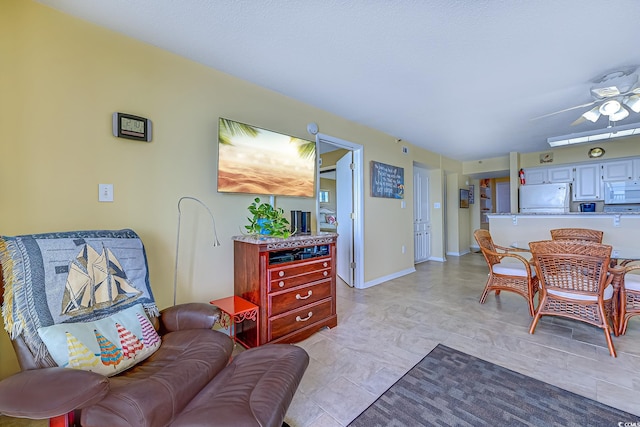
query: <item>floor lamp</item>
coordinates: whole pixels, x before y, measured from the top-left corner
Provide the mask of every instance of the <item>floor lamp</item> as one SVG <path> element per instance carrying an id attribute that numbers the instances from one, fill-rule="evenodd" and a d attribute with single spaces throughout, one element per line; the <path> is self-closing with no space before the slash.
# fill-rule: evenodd
<path id="1" fill-rule="evenodd" d="M 175 263 L 174 276 L 173 303 L 174 307 L 176 305 L 177 287 L 178 265 L 179 249 L 180 239 L 181 217 L 181 202 L 186 199 L 192 200 L 198 203 L 206 209 L 212 221 L 214 238 L 213 246 L 220 246 L 217 234 L 214 217 L 210 209 L 200 200 L 194 197 L 189 196 L 185 196 L 180 198 L 177 204 L 178 212 L 177 238 L 176 243 Z"/>

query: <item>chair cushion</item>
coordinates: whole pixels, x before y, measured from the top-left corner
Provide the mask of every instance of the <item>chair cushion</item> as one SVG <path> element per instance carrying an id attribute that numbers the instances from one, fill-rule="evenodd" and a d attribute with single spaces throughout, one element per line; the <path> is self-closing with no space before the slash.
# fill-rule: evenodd
<path id="1" fill-rule="evenodd" d="M 157 351 L 143 362 L 120 374 L 109 378 L 110 391 L 105 398 L 96 404 L 83 409 L 81 413 L 81 426 L 138 427 L 148 427 L 165 426 L 181 412 L 203 388 L 227 366 L 233 350 L 233 342 L 226 334 L 209 329 L 189 329 L 167 333 L 162 336 L 162 345 Z M 206 425 L 214 425 L 216 420 L 211 417 Z"/>
<path id="2" fill-rule="evenodd" d="M 285 344 L 267 344 L 260 347 L 250 349 L 242 352 L 193 399 L 185 409 L 170 426 L 175 427 L 186 427 L 215 425 L 221 427 L 280 427 L 295 391 L 309 362 L 309 357 L 305 350 L 298 346 Z"/>
<path id="3" fill-rule="evenodd" d="M 526 269 L 523 263 L 518 261 L 503 260 L 503 261 L 497 264 L 493 265 L 493 272 L 496 274 L 504 275 L 519 276 L 526 277 L 527 273 Z M 535 268 L 531 267 L 531 276 L 534 277 L 536 276 Z"/>
<path id="4" fill-rule="evenodd" d="M 625 289 L 633 291 L 640 292 L 640 274 L 634 274 L 630 273 L 625 275 L 624 282 Z"/>
<path id="5" fill-rule="evenodd" d="M 90 322 L 65 323 L 39 328 L 38 333 L 58 366 L 92 371 L 107 376 L 115 375 L 146 359 L 158 349 L 161 341 L 159 336 L 148 319 L 141 304 L 137 304 L 105 318 Z"/>
<path id="6" fill-rule="evenodd" d="M 569 292 L 558 291 L 553 289 L 547 289 L 547 293 L 558 296 L 577 300 L 590 301 L 597 301 L 597 296 L 593 296 L 573 293 Z M 604 300 L 608 300 L 612 298 L 613 294 L 613 285 L 608 285 L 604 291 Z"/>

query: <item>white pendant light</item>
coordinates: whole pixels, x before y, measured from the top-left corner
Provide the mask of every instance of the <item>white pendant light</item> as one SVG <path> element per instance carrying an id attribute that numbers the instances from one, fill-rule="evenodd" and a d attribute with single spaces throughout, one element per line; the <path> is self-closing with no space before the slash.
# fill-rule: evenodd
<path id="1" fill-rule="evenodd" d="M 620 106 L 619 110 L 613 114 L 610 114 L 609 117 L 610 121 L 619 121 L 624 119 L 628 117 L 629 115 L 629 111 L 622 106 Z"/>
<path id="2" fill-rule="evenodd" d="M 616 113 L 620 110 L 621 106 L 620 102 L 614 99 L 612 99 L 603 103 L 599 108 L 600 113 L 607 116 L 610 116 Z"/>

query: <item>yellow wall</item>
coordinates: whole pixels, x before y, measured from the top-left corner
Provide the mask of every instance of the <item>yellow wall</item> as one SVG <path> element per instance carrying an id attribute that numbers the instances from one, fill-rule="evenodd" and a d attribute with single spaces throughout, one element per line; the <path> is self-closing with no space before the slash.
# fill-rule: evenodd
<path id="1" fill-rule="evenodd" d="M 233 293 L 233 254 L 232 236 L 240 234 L 247 221 L 247 207 L 254 196 L 222 194 L 216 192 L 217 118 L 223 117 L 307 139 L 306 123 L 317 122 L 323 133 L 364 145 L 365 207 L 365 282 L 413 268 L 413 250 L 401 254 L 401 245 L 413 248 L 412 217 L 412 185 L 407 185 L 406 208 L 402 208 L 399 200 L 370 198 L 369 164 L 372 159 L 405 168 L 405 183 L 411 183 L 413 154 L 403 155 L 394 138 L 159 49 L 52 10 L 33 1 L 3 0 L 0 4 L 0 159 L 0 234 L 9 235 L 68 230 L 133 228 L 141 235 L 147 250 L 152 287 L 160 308 L 172 304 L 178 199 L 186 194 L 200 198 L 213 210 L 222 247 L 211 248 L 211 227 L 205 211 L 193 202 L 183 203 L 178 290 L 178 302 L 207 301 Z M 111 113 L 118 111 L 148 117 L 153 121 L 154 135 L 151 144 L 114 138 L 111 133 Z M 417 159 L 441 175 L 439 168 L 460 168 L 459 163 L 408 145 L 418 153 Z M 6 334 L 0 334 L 0 378 L 18 370 Z M 278 198 L 275 203 L 287 212 L 292 209 L 315 211 L 315 199 Z M 98 183 L 114 184 L 114 203 L 97 202 Z M 432 185 L 442 187 L 442 180 L 433 179 Z M 434 189 L 434 201 L 443 199 Z"/>
<path id="2" fill-rule="evenodd" d="M 338 149 L 333 151 L 328 152 L 321 155 L 322 161 L 321 169 L 322 168 L 328 167 L 335 166 L 338 160 L 344 156 L 349 151 L 345 149 Z"/>
<path id="3" fill-rule="evenodd" d="M 509 162 L 509 156 L 493 158 L 470 161 L 463 162 L 463 173 L 467 175 L 481 174 L 485 173 L 489 173 L 497 171 L 505 171 L 505 173 L 508 173 L 510 167 Z"/>

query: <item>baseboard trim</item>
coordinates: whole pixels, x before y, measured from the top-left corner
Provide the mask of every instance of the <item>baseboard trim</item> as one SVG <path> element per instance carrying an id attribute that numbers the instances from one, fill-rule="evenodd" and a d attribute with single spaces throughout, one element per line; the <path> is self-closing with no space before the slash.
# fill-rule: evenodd
<path id="1" fill-rule="evenodd" d="M 446 262 L 446 258 L 442 257 L 430 257 L 429 260 L 431 261 Z"/>
<path id="2" fill-rule="evenodd" d="M 362 289 L 365 289 L 385 282 L 394 279 L 410 274 L 416 271 L 414 266 L 411 268 L 407 269 L 385 276 L 369 281 L 365 282 Z"/>
<path id="3" fill-rule="evenodd" d="M 470 250 L 467 249 L 466 251 L 458 252 L 447 252 L 446 255 L 457 256 L 462 256 L 470 253 Z"/>

